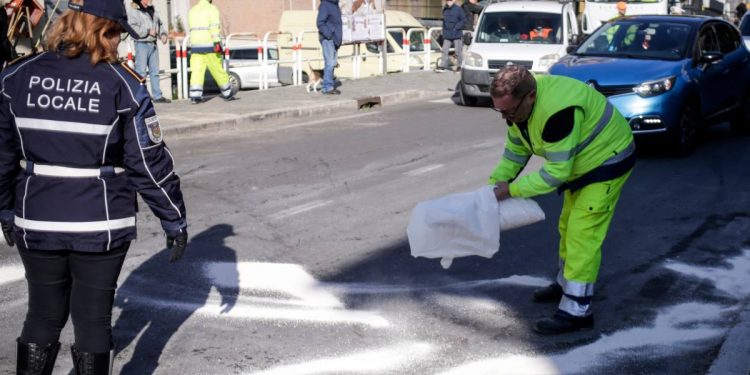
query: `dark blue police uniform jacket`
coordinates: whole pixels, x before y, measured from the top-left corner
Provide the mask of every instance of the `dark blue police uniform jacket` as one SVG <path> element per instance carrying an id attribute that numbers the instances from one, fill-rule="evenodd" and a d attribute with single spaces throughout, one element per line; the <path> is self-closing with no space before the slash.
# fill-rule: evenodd
<path id="1" fill-rule="evenodd" d="M 4 70 L 0 79 L 0 211 L 14 216 L 14 239 L 26 248 L 42 250 L 64 249 L 93 252 L 106 251 L 136 238 L 137 191 L 161 221 L 165 230 L 178 230 L 186 226 L 184 205 L 178 176 L 173 169 L 173 158 L 162 139 L 159 121 L 142 79 L 125 66 L 102 63 L 92 66 L 87 54 L 71 59 L 53 52 L 46 52 L 17 62 Z"/>

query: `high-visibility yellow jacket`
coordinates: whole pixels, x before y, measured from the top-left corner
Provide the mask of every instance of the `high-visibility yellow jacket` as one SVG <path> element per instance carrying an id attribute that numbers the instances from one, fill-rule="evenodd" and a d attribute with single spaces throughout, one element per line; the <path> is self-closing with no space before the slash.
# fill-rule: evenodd
<path id="1" fill-rule="evenodd" d="M 190 9 L 188 16 L 188 22 L 190 33 L 190 37 L 191 49 L 193 53 L 199 53 L 214 52 L 214 43 L 221 43 L 221 23 L 219 10 L 207 0 L 200 0 L 197 4 Z"/>
<path id="2" fill-rule="evenodd" d="M 509 124 L 504 155 L 490 177 L 489 183 L 494 184 L 499 181 L 510 181 L 510 194 L 515 197 L 530 197 L 551 192 L 565 183 L 575 180 L 603 164 L 618 161 L 634 151 L 633 136 L 628 122 L 602 94 L 582 82 L 568 77 L 543 75 L 535 77 L 537 84 L 536 100 L 531 115 L 526 124 Z M 547 160 L 539 171 L 516 178 L 533 153 Z"/>

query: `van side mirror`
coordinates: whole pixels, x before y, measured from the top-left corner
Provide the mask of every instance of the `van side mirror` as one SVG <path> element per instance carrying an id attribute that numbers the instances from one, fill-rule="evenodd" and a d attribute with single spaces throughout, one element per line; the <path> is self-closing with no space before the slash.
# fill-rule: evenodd
<path id="1" fill-rule="evenodd" d="M 573 44 L 566 46 L 566 51 L 568 54 L 572 54 L 576 51 L 579 46 L 574 44 Z"/>

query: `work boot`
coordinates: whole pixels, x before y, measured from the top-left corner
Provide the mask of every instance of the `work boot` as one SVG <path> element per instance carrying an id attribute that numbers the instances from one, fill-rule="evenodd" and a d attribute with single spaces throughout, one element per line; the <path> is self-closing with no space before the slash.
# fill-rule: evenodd
<path id="1" fill-rule="evenodd" d="M 195 98 L 190 98 L 191 104 L 198 104 L 202 102 L 203 102 L 203 98 L 197 98 L 193 97 Z"/>
<path id="2" fill-rule="evenodd" d="M 555 303 L 559 302 L 563 295 L 563 289 L 558 283 L 554 283 L 546 287 L 535 290 L 533 294 L 533 301 L 537 303 Z"/>
<path id="3" fill-rule="evenodd" d="M 112 351 L 101 353 L 95 353 L 81 352 L 73 345 L 71 348 L 71 354 L 73 359 L 74 371 L 75 375 L 112 375 Z"/>
<path id="4" fill-rule="evenodd" d="M 560 334 L 572 332 L 580 330 L 587 330 L 593 328 L 594 322 L 593 314 L 585 317 L 576 317 L 559 309 L 552 317 L 539 320 L 535 323 L 534 330 L 538 333 L 548 335 Z"/>
<path id="5" fill-rule="evenodd" d="M 60 343 L 48 344 L 44 346 L 31 343 L 22 343 L 18 337 L 17 342 L 17 375 L 51 375 L 58 352 L 60 347 Z"/>

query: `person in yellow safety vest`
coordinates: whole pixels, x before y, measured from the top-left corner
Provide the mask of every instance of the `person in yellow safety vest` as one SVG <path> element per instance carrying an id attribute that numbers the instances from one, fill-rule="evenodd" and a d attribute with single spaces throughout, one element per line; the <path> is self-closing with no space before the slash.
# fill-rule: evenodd
<path id="1" fill-rule="evenodd" d="M 614 51 L 618 50 L 622 50 L 627 48 L 632 45 L 633 41 L 635 40 L 639 25 L 633 24 L 628 26 L 626 33 L 621 42 L 619 48 L 616 46 L 610 46 L 610 50 Z M 623 1 L 617 2 L 618 15 L 610 20 L 611 21 L 615 20 L 622 17 L 626 16 L 627 4 Z M 611 44 L 617 31 L 621 26 L 616 24 L 605 31 L 607 42 Z"/>
<path id="2" fill-rule="evenodd" d="M 536 40 L 548 40 L 553 30 L 553 28 L 545 27 L 539 23 L 536 27 L 532 28 L 529 33 L 529 39 L 533 41 Z"/>
<path id="3" fill-rule="evenodd" d="M 540 303 L 559 302 L 557 312 L 550 318 L 537 321 L 533 329 L 542 334 L 556 334 L 591 328 L 594 324 L 591 303 L 601 260 L 601 247 L 606 235 L 623 186 L 630 175 L 635 162 L 635 145 L 631 129 L 627 121 L 602 94 L 582 82 L 568 77 L 547 75 L 534 76 L 521 65 L 511 65 L 498 72 L 492 82 L 490 92 L 494 107 L 509 124 L 504 154 L 489 178 L 489 184 L 496 185 L 495 192 L 498 201 L 513 197 L 527 198 L 556 191 L 565 195 L 558 226 L 560 236 L 559 249 L 560 268 L 555 283 L 534 292 L 534 301 Z M 546 159 L 540 170 L 520 177 L 520 173 L 533 154 Z"/>
<path id="4" fill-rule="evenodd" d="M 221 55 L 222 50 L 221 43 L 221 26 L 219 10 L 212 4 L 212 0 L 199 0 L 197 4 L 190 9 L 188 16 L 188 21 L 190 32 L 190 38 L 191 52 L 190 65 L 192 72 L 190 81 L 189 94 L 192 103 L 196 104 L 203 101 L 203 89 L 206 68 L 210 72 L 220 89 L 222 98 L 226 100 L 234 99 L 228 73 L 223 69 Z"/>

